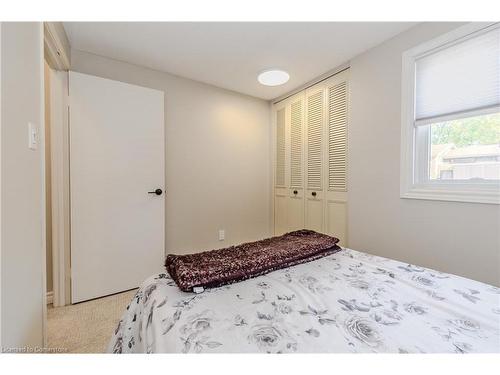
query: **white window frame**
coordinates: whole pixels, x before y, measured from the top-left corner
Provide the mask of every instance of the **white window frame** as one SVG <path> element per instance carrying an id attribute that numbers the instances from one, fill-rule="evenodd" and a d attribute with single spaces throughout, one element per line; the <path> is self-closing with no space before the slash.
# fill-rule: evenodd
<path id="1" fill-rule="evenodd" d="M 402 56 L 402 90 L 401 119 L 402 123 L 401 134 L 401 149 L 400 194 L 401 198 L 498 204 L 500 204 L 500 185 L 498 181 L 454 181 L 430 180 L 428 170 L 430 149 L 429 145 L 430 125 L 414 126 L 415 120 L 415 64 L 417 59 L 423 55 L 449 45 L 469 35 L 493 26 L 496 23 L 470 23 L 404 52 Z M 467 111 L 467 117 L 481 114 L 492 113 L 491 109 L 484 111 Z M 442 117 L 441 122 L 450 119 Z M 417 136 L 417 131 L 422 133 Z"/>

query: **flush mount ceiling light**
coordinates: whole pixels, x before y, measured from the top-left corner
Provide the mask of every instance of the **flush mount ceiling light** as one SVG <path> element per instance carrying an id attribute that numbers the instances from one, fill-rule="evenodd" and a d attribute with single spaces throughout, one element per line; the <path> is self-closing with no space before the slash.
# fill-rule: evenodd
<path id="1" fill-rule="evenodd" d="M 287 72 L 282 70 L 272 69 L 273 70 L 268 70 L 261 72 L 258 76 L 258 80 L 262 85 L 271 86 L 276 86 L 281 85 L 285 83 L 289 80 L 290 76 Z"/>

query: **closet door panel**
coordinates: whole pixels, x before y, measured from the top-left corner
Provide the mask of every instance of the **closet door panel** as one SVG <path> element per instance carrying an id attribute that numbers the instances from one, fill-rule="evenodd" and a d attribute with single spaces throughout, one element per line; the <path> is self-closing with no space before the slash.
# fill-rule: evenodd
<path id="1" fill-rule="evenodd" d="M 312 230 L 319 232 L 323 232 L 323 199 L 306 199 L 306 228 Z"/>
<path id="2" fill-rule="evenodd" d="M 325 93 L 323 88 L 316 88 L 306 93 L 306 158 L 305 162 L 306 168 L 306 174 L 305 227 L 319 232 L 324 232 L 324 203 L 323 199 L 324 155 L 324 97 Z"/>
<path id="3" fill-rule="evenodd" d="M 327 160 L 326 177 L 327 181 L 326 200 L 327 207 L 326 212 L 326 227 L 327 233 L 340 239 L 340 246 L 347 246 L 348 242 L 347 219 L 347 179 L 348 113 L 348 72 L 344 72 L 335 76 L 326 83 L 326 112 L 327 148 L 326 152 Z"/>
<path id="4" fill-rule="evenodd" d="M 303 120 L 304 115 L 302 98 L 298 98 L 297 100 L 293 100 L 290 105 L 290 188 L 303 189 Z"/>
<path id="5" fill-rule="evenodd" d="M 290 100 L 289 111 L 290 115 L 289 119 L 290 137 L 290 147 L 289 151 L 290 157 L 290 185 L 288 207 L 288 230 L 291 231 L 302 229 L 304 228 L 304 128 L 304 105 L 303 94 L 299 94 Z"/>
<path id="6" fill-rule="evenodd" d="M 286 194 L 278 192 L 275 194 L 274 203 L 275 207 L 274 211 L 275 225 L 275 235 L 280 235 L 286 233 L 288 228 L 287 218 L 287 214 L 288 198 Z"/>
<path id="7" fill-rule="evenodd" d="M 328 216 L 327 224 L 328 222 L 327 234 L 339 238 L 339 245 L 343 247 L 347 246 L 347 224 L 346 220 L 347 214 L 347 202 L 343 201 L 332 201 L 330 199 L 327 203 L 327 218 Z"/>
<path id="8" fill-rule="evenodd" d="M 348 114 L 347 101 L 347 82 L 344 81 L 328 87 L 327 105 L 328 117 L 328 189 L 331 191 L 339 191 L 343 192 L 347 191 L 347 118 Z"/>
<path id="9" fill-rule="evenodd" d="M 275 116 L 275 134 L 274 179 L 274 231 L 275 235 L 280 235 L 287 232 L 288 226 L 288 206 L 287 165 L 288 164 L 287 155 L 288 144 L 287 139 L 287 109 L 285 105 L 276 108 Z"/>
<path id="10" fill-rule="evenodd" d="M 307 154 L 306 158 L 307 176 L 307 188 L 311 189 L 322 190 L 322 177 L 323 173 L 322 169 L 323 155 L 323 134 L 324 112 L 324 90 L 320 89 L 307 96 L 307 109 L 306 116 L 307 138 Z"/>
<path id="11" fill-rule="evenodd" d="M 304 228 L 304 202 L 303 197 L 290 196 L 288 202 L 288 231 L 292 231 L 302 229 Z"/>
<path id="12" fill-rule="evenodd" d="M 276 113 L 276 142 L 275 153 L 276 151 L 275 160 L 275 187 L 285 187 L 286 179 L 286 108 L 284 107 L 279 109 Z"/>

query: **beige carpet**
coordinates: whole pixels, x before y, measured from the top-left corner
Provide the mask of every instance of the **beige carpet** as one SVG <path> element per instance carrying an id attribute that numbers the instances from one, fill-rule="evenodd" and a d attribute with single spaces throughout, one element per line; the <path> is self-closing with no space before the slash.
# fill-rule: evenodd
<path id="1" fill-rule="evenodd" d="M 48 320 L 47 325 L 48 348 L 58 348 L 64 352 L 71 353 L 104 353 L 114 330 L 118 322 L 126 307 L 134 295 L 137 290 L 133 290 L 122 293 L 78 304 L 61 307 L 55 307 L 49 306 L 47 313 Z"/>

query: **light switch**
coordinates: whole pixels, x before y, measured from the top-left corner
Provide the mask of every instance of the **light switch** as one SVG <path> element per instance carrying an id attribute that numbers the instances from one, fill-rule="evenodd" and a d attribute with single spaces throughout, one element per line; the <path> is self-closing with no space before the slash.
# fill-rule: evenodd
<path id="1" fill-rule="evenodd" d="M 225 230 L 219 230 L 219 241 L 223 241 L 225 238 Z"/>
<path id="2" fill-rule="evenodd" d="M 29 149 L 34 150 L 38 149 L 38 127 L 33 123 L 29 122 L 28 125 L 28 132 L 29 140 L 28 145 Z"/>

